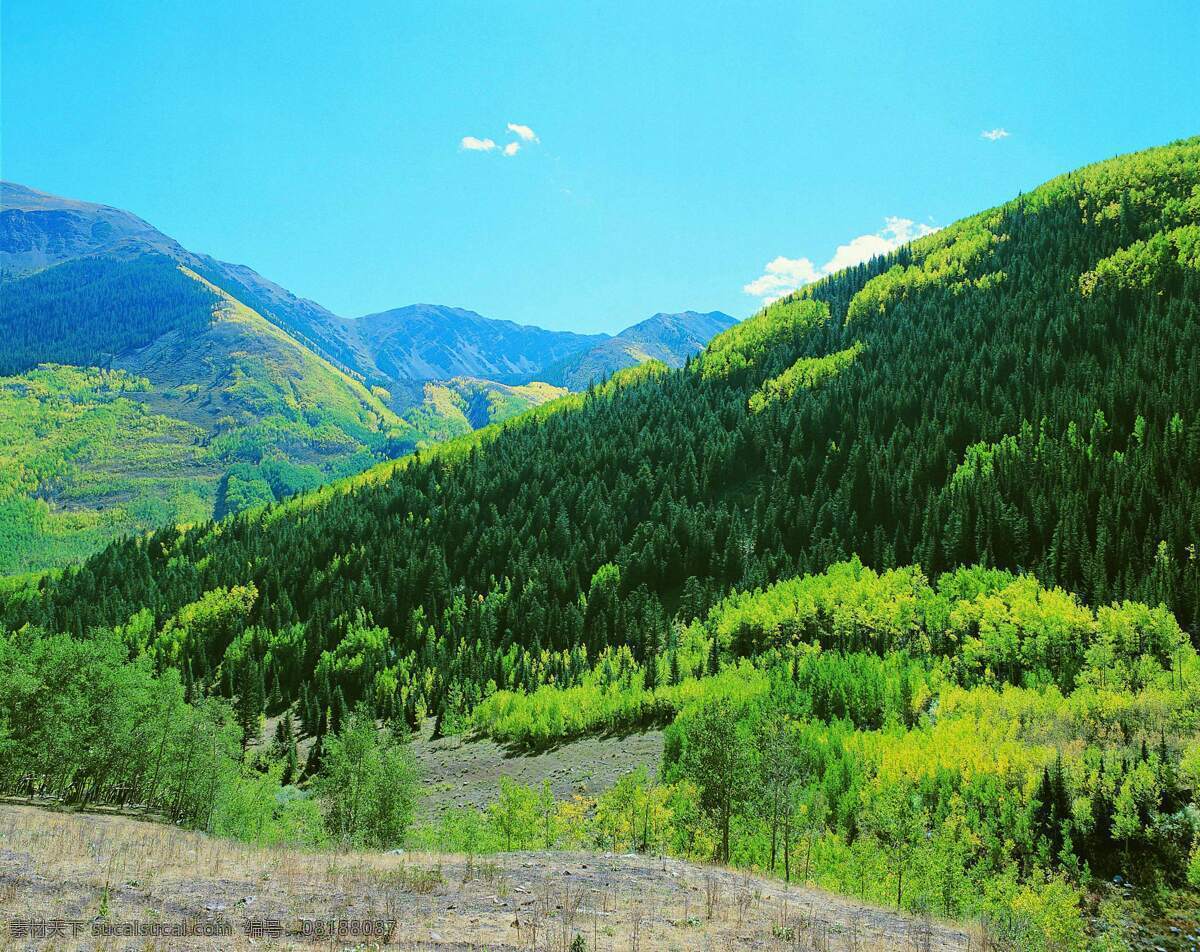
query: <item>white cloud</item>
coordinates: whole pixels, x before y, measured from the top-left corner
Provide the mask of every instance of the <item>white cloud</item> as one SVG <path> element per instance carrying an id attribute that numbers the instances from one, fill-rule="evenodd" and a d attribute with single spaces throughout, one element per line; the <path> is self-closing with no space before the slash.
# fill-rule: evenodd
<path id="1" fill-rule="evenodd" d="M 488 152 L 493 150 L 497 147 L 495 141 L 489 138 L 485 138 L 481 139 L 473 136 L 465 136 L 461 139 L 460 146 L 462 150 Z"/>
<path id="2" fill-rule="evenodd" d="M 1009 137 L 1010 133 L 1005 129 L 1001 127 L 981 132 L 981 137 L 993 141 L 997 141 L 1001 139 Z"/>
<path id="3" fill-rule="evenodd" d="M 873 257 L 887 253 L 915 239 L 936 232 L 936 227 L 917 223 L 910 219 L 891 216 L 886 218 L 884 228 L 873 234 L 861 235 L 838 247 L 831 258 L 818 267 L 811 259 L 804 257 L 792 259 L 780 256 L 767 263 L 763 274 L 743 287 L 745 293 L 762 298 L 767 303 L 833 273 L 869 260 Z"/>
<path id="4" fill-rule="evenodd" d="M 525 142 L 538 142 L 540 141 L 535 133 L 529 126 L 510 122 L 506 125 L 508 131 L 518 136 Z"/>
<path id="5" fill-rule="evenodd" d="M 763 275 L 743 287 L 745 293 L 772 300 L 808 283 L 818 280 L 820 274 L 810 259 L 806 258 L 791 259 L 781 256 L 767 263 Z"/>
<path id="6" fill-rule="evenodd" d="M 539 143 L 540 139 L 529 126 L 510 122 L 507 126 L 508 133 L 518 138 L 501 146 L 491 138 L 480 138 L 473 136 L 465 136 L 460 141 L 460 148 L 467 151 L 488 152 L 497 151 L 505 157 L 515 157 L 526 145 Z"/>

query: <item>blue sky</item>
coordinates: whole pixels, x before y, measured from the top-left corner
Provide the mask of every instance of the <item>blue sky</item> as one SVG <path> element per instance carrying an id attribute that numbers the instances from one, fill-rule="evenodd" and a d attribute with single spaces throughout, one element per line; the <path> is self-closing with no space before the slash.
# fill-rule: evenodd
<path id="1" fill-rule="evenodd" d="M 656 2 L 651 4 L 391 2 L 57 2 L 4 0 L 2 14 L 2 175 L 35 188 L 131 209 L 192 249 L 244 264 L 347 317 L 418 301 L 462 305 L 490 316 L 557 328 L 614 331 L 659 310 L 721 309 L 743 318 L 768 295 L 838 260 L 990 206 L 1073 166 L 1200 132 L 1200 13 L 1193 2 L 814 4 Z M 488 152 L 461 147 L 467 136 L 497 143 Z M 535 142 L 508 130 L 510 122 L 533 131 Z"/>

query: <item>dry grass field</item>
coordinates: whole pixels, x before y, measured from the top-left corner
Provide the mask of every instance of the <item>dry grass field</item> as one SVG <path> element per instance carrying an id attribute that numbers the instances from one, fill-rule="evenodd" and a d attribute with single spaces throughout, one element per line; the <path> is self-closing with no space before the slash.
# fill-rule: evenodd
<path id="1" fill-rule="evenodd" d="M 730 871 L 646 856 L 557 853 L 516 853 L 486 858 L 412 853 L 346 854 L 253 848 L 125 816 L 52 812 L 36 806 L 0 803 L 0 950 L 35 949 L 302 949 L 605 950 L 819 950 L 825 952 L 940 952 L 982 949 L 979 939 L 961 928 L 907 917 L 824 893 Z M 193 934 L 176 936 L 186 926 Z"/>

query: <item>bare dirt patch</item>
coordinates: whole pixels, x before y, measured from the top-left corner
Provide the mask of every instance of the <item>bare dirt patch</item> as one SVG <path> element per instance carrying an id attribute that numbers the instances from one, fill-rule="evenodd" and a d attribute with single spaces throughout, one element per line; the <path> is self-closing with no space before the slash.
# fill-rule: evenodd
<path id="1" fill-rule="evenodd" d="M 432 724 L 430 720 L 412 742 L 425 783 L 420 808 L 422 818 L 435 817 L 447 807 L 482 807 L 496 798 L 501 776 L 529 786 L 539 786 L 548 779 L 557 799 L 562 800 L 577 792 L 592 798 L 612 787 L 623 775 L 643 764 L 653 774 L 658 771 L 662 757 L 662 732 L 657 730 L 620 736 L 587 736 L 545 751 L 525 752 L 504 747 L 491 739 L 460 735 L 432 739 Z"/>

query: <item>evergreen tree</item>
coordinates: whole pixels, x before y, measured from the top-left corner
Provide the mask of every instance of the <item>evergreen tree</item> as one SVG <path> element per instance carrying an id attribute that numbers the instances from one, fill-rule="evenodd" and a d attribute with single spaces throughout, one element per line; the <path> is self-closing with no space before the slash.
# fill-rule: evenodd
<path id="1" fill-rule="evenodd" d="M 252 743 L 256 743 L 260 736 L 265 704 L 265 694 L 261 667 L 253 658 L 247 657 L 238 666 L 236 687 L 237 695 L 235 708 L 239 726 L 242 732 L 242 745 L 243 751 Z"/>

